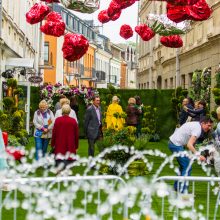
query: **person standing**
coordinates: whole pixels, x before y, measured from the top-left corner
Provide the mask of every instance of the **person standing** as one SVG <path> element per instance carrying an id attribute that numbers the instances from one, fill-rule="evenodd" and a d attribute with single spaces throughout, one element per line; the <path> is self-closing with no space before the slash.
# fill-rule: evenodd
<path id="1" fill-rule="evenodd" d="M 79 119 L 78 115 L 79 109 L 78 100 L 77 102 L 77 98 L 74 94 L 74 96 L 71 96 L 70 99 L 70 105 L 71 109 L 75 111 L 77 118 L 78 119 Z"/>
<path id="2" fill-rule="evenodd" d="M 176 129 L 174 133 L 170 136 L 168 144 L 169 148 L 172 153 L 177 153 L 185 151 L 185 149 L 187 149 L 197 156 L 199 160 L 204 161 L 205 161 L 205 157 L 201 155 L 196 150 L 194 146 L 197 140 L 203 132 L 209 132 L 212 128 L 213 122 L 210 118 L 206 117 L 203 117 L 200 122 L 187 122 L 184 124 L 178 129 Z M 176 158 L 179 165 L 180 175 L 183 176 L 190 176 L 191 174 L 192 169 L 190 165 L 190 159 L 186 156 L 181 156 Z M 174 189 L 183 193 L 187 191 L 187 186 L 185 183 L 182 187 L 181 184 L 176 181 L 174 184 Z"/>
<path id="3" fill-rule="evenodd" d="M 126 117 L 126 122 L 128 126 L 132 126 L 137 127 L 138 122 L 138 118 L 140 114 L 141 116 L 142 111 L 136 107 L 136 102 L 135 98 L 131 97 L 128 101 L 128 105 L 126 109 L 127 119 Z"/>
<path id="4" fill-rule="evenodd" d="M 66 96 L 62 94 L 59 96 L 59 101 L 55 104 L 54 109 L 55 114 L 57 110 L 61 109 L 62 105 L 61 107 L 60 101 L 61 99 L 66 98 Z"/>
<path id="5" fill-rule="evenodd" d="M 179 125 L 181 126 L 185 123 L 187 122 L 189 116 L 190 116 L 188 112 L 184 110 L 187 108 L 192 109 L 193 109 L 193 105 L 192 107 L 189 103 L 189 100 L 186 98 L 184 98 L 182 102 L 182 106 L 179 116 Z"/>
<path id="6" fill-rule="evenodd" d="M 64 98 L 60 100 L 61 108 L 62 108 L 63 105 L 66 104 L 70 105 L 70 100 L 66 98 Z M 78 122 L 77 117 L 75 112 L 72 108 L 69 114 L 69 117 L 74 118 L 78 124 Z M 55 118 L 55 120 L 59 117 L 63 116 L 62 115 L 62 109 L 59 109 L 56 111 Z"/>
<path id="7" fill-rule="evenodd" d="M 71 158 L 71 154 L 76 154 L 76 152 L 78 148 L 79 138 L 78 125 L 75 119 L 70 117 L 69 115 L 71 111 L 70 105 L 66 104 L 65 103 L 62 107 L 62 116 L 57 118 L 55 121 L 54 126 L 52 133 L 52 136 L 51 145 L 54 149 L 54 151 L 56 162 L 56 166 L 59 166 L 60 162 L 62 164 L 64 169 L 68 164 L 73 163 L 73 159 Z"/>
<path id="8" fill-rule="evenodd" d="M 122 108 L 119 104 L 119 98 L 117 96 L 113 96 L 112 101 L 112 102 L 108 107 L 106 114 L 106 119 L 107 129 L 121 130 L 123 128 L 125 121 L 123 117 L 121 117 L 121 115 L 123 112 Z M 114 114 L 118 114 L 117 116 Z"/>
<path id="9" fill-rule="evenodd" d="M 185 105 L 184 109 L 188 114 L 192 114 L 192 121 L 200 121 L 200 119 L 206 115 L 206 102 L 204 100 L 200 100 L 198 103 L 198 108 L 194 109 L 194 110 L 189 108 L 186 106 Z"/>
<path id="10" fill-rule="evenodd" d="M 36 160 L 40 159 L 38 158 L 40 157 L 44 157 L 47 151 L 48 146 L 50 139 L 52 136 L 52 130 L 54 122 L 54 116 L 53 112 L 49 109 L 48 110 L 48 105 L 46 101 L 44 100 L 42 100 L 39 104 L 39 108 L 34 114 L 33 123 L 35 127 L 34 132 L 35 143 L 36 151 Z"/>
<path id="11" fill-rule="evenodd" d="M 143 108 L 144 106 L 142 102 L 141 103 L 141 99 L 140 96 L 136 96 L 134 97 L 136 101 L 136 108 L 141 111 L 141 114 L 139 114 L 136 128 L 136 136 L 137 138 L 141 136 L 141 131 L 142 125 L 141 127 L 143 115 Z"/>
<path id="12" fill-rule="evenodd" d="M 84 129 L 85 135 L 88 139 L 88 155 L 93 157 L 95 153 L 95 143 L 98 139 L 102 138 L 102 118 L 100 106 L 100 97 L 96 96 L 97 97 L 93 97 L 93 103 L 91 106 L 87 108 L 84 119 Z"/>

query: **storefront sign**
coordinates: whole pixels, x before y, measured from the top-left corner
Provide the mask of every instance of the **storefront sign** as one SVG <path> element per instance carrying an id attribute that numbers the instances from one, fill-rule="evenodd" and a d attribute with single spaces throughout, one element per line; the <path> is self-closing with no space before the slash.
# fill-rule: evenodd
<path id="1" fill-rule="evenodd" d="M 31 76 L 28 80 L 30 81 L 28 82 L 35 83 L 41 83 L 43 80 L 43 78 L 39 76 Z"/>

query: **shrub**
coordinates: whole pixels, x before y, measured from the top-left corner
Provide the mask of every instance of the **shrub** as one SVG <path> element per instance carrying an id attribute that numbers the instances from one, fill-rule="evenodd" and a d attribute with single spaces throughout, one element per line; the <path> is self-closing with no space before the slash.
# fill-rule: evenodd
<path id="1" fill-rule="evenodd" d="M 147 145 L 151 137 L 151 135 L 149 134 L 145 134 L 141 135 L 138 139 L 137 138 L 134 144 L 135 149 L 140 150 L 145 150 L 147 147 Z"/>

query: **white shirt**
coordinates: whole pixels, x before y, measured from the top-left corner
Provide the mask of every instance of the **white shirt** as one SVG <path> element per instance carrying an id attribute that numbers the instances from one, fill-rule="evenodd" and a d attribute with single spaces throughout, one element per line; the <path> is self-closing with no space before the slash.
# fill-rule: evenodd
<path id="1" fill-rule="evenodd" d="M 187 145 L 188 142 L 191 136 L 195 136 L 195 137 L 199 138 L 202 132 L 202 130 L 200 122 L 188 122 L 184 124 L 179 128 L 177 129 L 176 130 L 169 138 L 171 142 L 177 146 L 182 146 Z"/>
<path id="2" fill-rule="evenodd" d="M 78 122 L 77 117 L 75 111 L 71 109 L 69 116 L 70 117 L 75 119 L 78 124 Z M 56 111 L 55 115 L 55 119 L 62 116 L 62 109 L 60 109 Z"/>

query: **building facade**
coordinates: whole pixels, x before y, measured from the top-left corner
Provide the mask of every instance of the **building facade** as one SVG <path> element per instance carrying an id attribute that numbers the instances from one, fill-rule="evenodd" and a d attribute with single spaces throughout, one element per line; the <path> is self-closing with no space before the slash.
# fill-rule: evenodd
<path id="1" fill-rule="evenodd" d="M 138 88 L 147 88 L 151 89 L 155 88 L 162 89 L 171 89 L 180 86 L 187 88 L 191 86 L 192 78 L 192 73 L 196 70 L 202 70 L 205 68 L 211 68 L 213 79 L 216 69 L 218 68 L 220 61 L 220 30 L 219 26 L 220 0 L 207 0 L 207 4 L 214 10 L 211 16 L 208 20 L 200 22 L 191 22 L 191 30 L 185 34 L 181 36 L 183 40 L 183 47 L 178 49 L 168 48 L 161 45 L 159 36 L 157 35 L 147 43 L 139 39 L 138 41 L 139 49 L 139 58 L 138 60 L 139 68 L 137 76 L 137 82 Z M 166 13 L 166 3 L 157 1 L 141 0 L 139 13 L 140 23 L 147 23 L 146 14 L 152 13 L 157 14 Z"/>
<path id="2" fill-rule="evenodd" d="M 129 44 L 118 44 L 123 48 L 122 57 L 122 58 L 126 64 L 126 75 L 122 74 L 121 78 L 121 82 L 125 82 L 125 84 L 123 88 L 127 88 L 134 89 L 136 88 L 136 84 L 137 66 L 137 57 L 136 50 L 134 46 Z"/>
<path id="3" fill-rule="evenodd" d="M 28 10 L 36 3 L 36 0 L 17 0 L 16 2 L 8 0 L 2 0 L 0 7 L 0 20 L 1 18 L 0 28 L 0 73 L 8 69 L 13 69 L 15 66 L 18 67 L 19 63 L 7 62 L 12 58 L 24 58 L 28 59 L 33 60 L 33 66 L 35 73 L 39 74 L 39 65 L 41 65 L 43 61 L 42 52 L 43 46 L 43 42 L 42 35 L 39 29 L 39 24 L 31 25 L 27 23 L 25 15 Z M 20 80 L 25 80 L 24 74 L 19 74 L 19 70 L 14 72 L 14 77 Z M 21 60 L 21 68 L 23 64 L 24 65 Z"/>
<path id="4" fill-rule="evenodd" d="M 95 62 L 95 52 L 97 49 L 96 43 L 97 34 L 88 23 L 82 20 L 72 13 L 72 12 L 57 4 L 54 3 L 53 10 L 61 14 L 63 19 L 66 24 L 67 31 L 72 33 L 83 34 L 89 41 L 89 48 L 86 54 L 79 60 L 72 62 L 67 61 L 63 57 L 62 46 L 64 39 L 63 37 L 55 38 L 52 36 L 45 36 L 44 49 L 44 62 L 46 65 L 48 61 L 50 61 L 48 64 L 51 68 L 46 69 L 44 72 L 44 82 L 54 84 L 59 82 L 64 85 L 73 85 L 78 86 L 82 85 L 89 86 L 94 86 L 96 81 Z"/>
<path id="5" fill-rule="evenodd" d="M 112 54 L 110 48 L 110 39 L 103 35 L 99 34 L 98 35 L 97 41 L 96 60 L 96 67 L 97 85 L 96 83 L 97 88 L 107 88 L 108 83 L 110 79 L 109 80 L 110 70 L 110 61 L 112 58 Z"/>
<path id="6" fill-rule="evenodd" d="M 110 69 L 109 72 L 109 78 L 108 83 L 109 83 L 114 86 L 119 88 L 120 86 L 121 75 L 121 71 L 122 53 L 123 49 L 117 45 L 112 43 L 110 45 L 112 56 L 112 57 L 109 62 Z"/>

